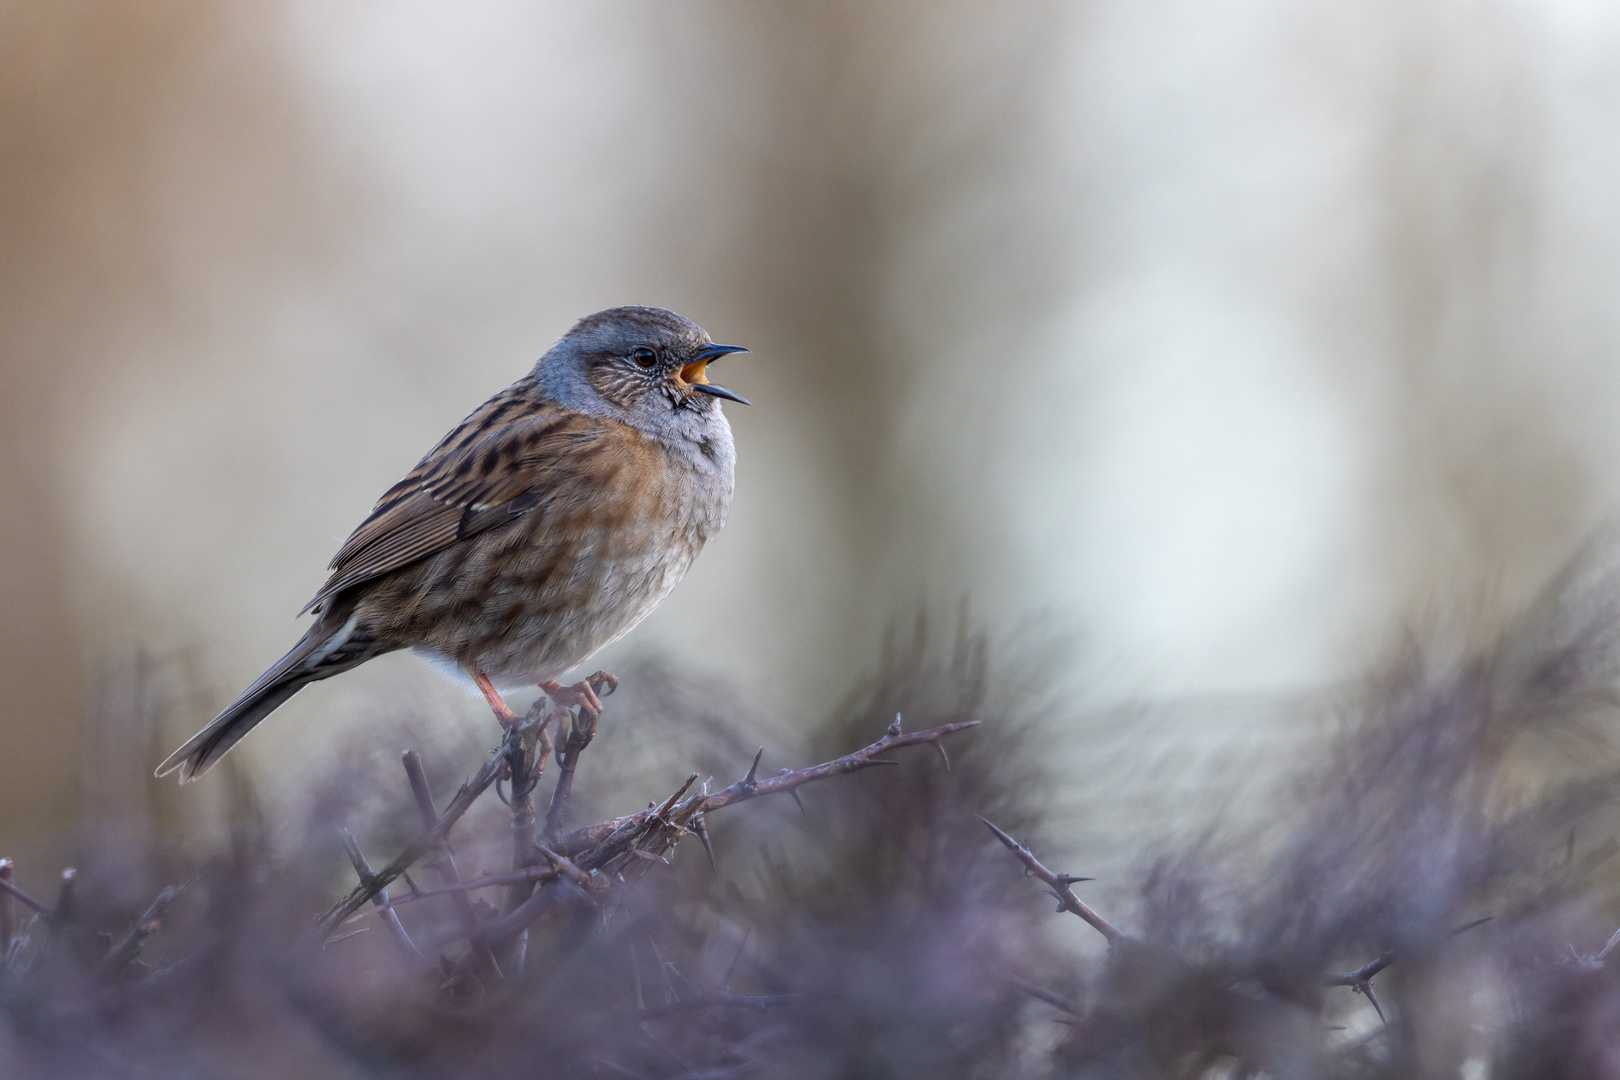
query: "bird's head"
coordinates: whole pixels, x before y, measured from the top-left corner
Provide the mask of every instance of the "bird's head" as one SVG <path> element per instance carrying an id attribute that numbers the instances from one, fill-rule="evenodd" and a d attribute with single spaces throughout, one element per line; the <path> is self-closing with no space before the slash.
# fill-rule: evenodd
<path id="1" fill-rule="evenodd" d="M 657 433 L 693 426 L 720 415 L 718 398 L 750 404 L 743 396 L 707 380 L 707 365 L 727 354 L 749 351 L 741 347 L 714 343 L 701 327 L 675 312 L 655 307 L 630 306 L 608 309 L 583 318 L 540 359 L 535 372 L 544 392 L 570 407 L 597 414 L 614 415 Z"/>

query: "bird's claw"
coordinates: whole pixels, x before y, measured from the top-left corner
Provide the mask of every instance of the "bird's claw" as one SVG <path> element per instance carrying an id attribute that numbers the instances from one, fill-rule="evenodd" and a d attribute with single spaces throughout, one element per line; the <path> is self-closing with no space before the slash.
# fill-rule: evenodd
<path id="1" fill-rule="evenodd" d="M 618 684 L 618 679 L 610 673 L 599 671 L 584 680 L 567 687 L 552 679 L 540 684 L 540 688 L 554 702 L 564 709 L 579 706 L 594 719 L 599 717 L 602 711 L 601 697 L 611 694 Z"/>
<path id="2" fill-rule="evenodd" d="M 616 675 L 606 671 L 599 670 L 588 677 L 585 681 L 599 698 L 609 696 L 618 688 L 620 681 Z"/>

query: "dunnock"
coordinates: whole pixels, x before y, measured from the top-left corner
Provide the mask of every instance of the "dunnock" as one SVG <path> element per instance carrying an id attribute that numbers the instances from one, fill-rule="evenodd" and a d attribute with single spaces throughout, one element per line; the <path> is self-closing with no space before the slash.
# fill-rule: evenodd
<path id="1" fill-rule="evenodd" d="M 474 411 L 384 496 L 336 554 L 329 579 L 306 608 L 317 618 L 294 648 L 156 770 L 159 777 L 178 769 L 182 783 L 199 775 L 302 687 L 406 647 L 473 679 L 504 723 L 515 719 L 499 692 L 535 683 L 562 704 L 601 710 L 591 679 L 566 688 L 553 680 L 641 622 L 679 582 L 704 544 L 724 523 L 733 492 L 734 444 L 717 398 L 748 403 L 736 393 L 706 381 L 706 365 L 740 347 L 714 344 L 699 326 L 672 311 L 652 307 L 620 307 L 583 318 L 522 378 Z"/>

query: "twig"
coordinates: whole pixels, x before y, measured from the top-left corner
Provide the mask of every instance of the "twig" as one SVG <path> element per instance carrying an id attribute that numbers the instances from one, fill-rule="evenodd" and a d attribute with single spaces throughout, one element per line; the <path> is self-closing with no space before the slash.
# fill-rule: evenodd
<path id="1" fill-rule="evenodd" d="M 340 828 L 339 834 L 356 873 L 363 885 L 373 880 L 375 876 L 351 832 L 346 828 Z M 426 963 L 426 959 L 411 940 L 392 908 L 385 908 L 382 917 L 391 935 L 406 954 Z M 381 908 L 388 904 L 388 897 L 385 889 L 378 888 L 371 897 L 373 903 Z"/>
<path id="2" fill-rule="evenodd" d="M 1617 929 L 1605 945 L 1593 958 L 1596 962 L 1601 963 L 1605 961 L 1607 957 L 1620 943 L 1620 929 Z"/>
<path id="3" fill-rule="evenodd" d="M 1129 938 L 1125 934 L 1079 899 L 1072 890 L 1072 884 L 1088 879 L 1052 872 L 1033 855 L 1028 847 L 1014 839 L 983 816 L 979 818 L 1001 842 L 1018 857 L 1025 867 L 1027 875 L 1039 878 L 1049 886 L 1060 904 L 1060 911 L 1067 910 L 1076 915 L 1104 935 L 1111 947 Z"/>
<path id="4" fill-rule="evenodd" d="M 1021 977 L 1014 975 L 1008 978 L 1014 988 L 1027 995 L 1052 1006 L 1072 1016 L 1080 1016 L 1080 1009 L 1066 997 L 1054 991 L 1049 990 Z"/>
<path id="5" fill-rule="evenodd" d="M 0 963 L 2 963 L 15 933 L 15 901 L 9 889 L 0 889 Z M 13 864 L 11 859 L 0 859 L 0 881 L 9 886 L 13 875 Z"/>
<path id="6" fill-rule="evenodd" d="M 541 696 L 518 728 L 518 738 L 508 741 L 505 751 L 512 788 L 510 804 L 512 812 L 511 830 L 512 870 L 522 869 L 534 864 L 537 820 L 532 796 L 552 749 L 552 741 L 547 730 L 551 720 L 547 697 Z M 508 914 L 526 901 L 533 889 L 532 883 L 522 879 L 508 886 L 504 909 Z"/>
<path id="7" fill-rule="evenodd" d="M 925 743 L 937 745 L 945 736 L 977 726 L 978 721 L 964 721 L 913 733 L 889 734 L 863 749 L 819 765 L 782 773 L 763 782 L 756 777 L 762 750 L 743 779 L 715 793 L 697 795 L 679 802 L 697 779 L 696 773 L 660 805 L 638 813 L 571 830 L 546 847 L 553 854 L 568 860 L 585 875 L 621 858 L 631 859 L 630 851 L 665 851 L 674 844 L 694 816 L 764 795 L 792 792 L 803 784 L 895 762 L 872 760 L 887 752 Z M 322 937 L 331 933 L 396 878 L 444 840 L 453 825 L 502 772 L 509 747 L 519 736 L 518 726 L 508 731 L 502 746 L 458 792 L 432 829 L 410 843 L 392 863 L 355 888 L 322 917 L 317 928 Z M 515 934 L 556 901 L 532 896 L 484 933 L 492 944 Z M 524 880 L 543 881 L 547 878 L 525 876 Z"/>
<path id="8" fill-rule="evenodd" d="M 568 885 L 536 892 L 517 908 L 494 923 L 487 931 L 487 938 L 496 946 L 503 945 L 513 940 L 546 912 L 578 897 L 579 892 L 570 881 Z"/>
<path id="9" fill-rule="evenodd" d="M 1371 981 L 1373 977 L 1393 964 L 1397 958 L 1397 952 L 1391 949 L 1356 970 L 1328 975 L 1324 981 L 1326 986 L 1346 986 L 1366 997 L 1383 1023 L 1388 1027 L 1388 1021 L 1374 992 Z M 1467 922 L 1451 929 L 1448 937 L 1454 937 L 1491 920 L 1489 916 Z M 1618 930 L 1605 952 L 1620 938 Z"/>
<path id="10" fill-rule="evenodd" d="M 52 909 L 29 894 L 13 883 L 9 873 L 0 877 L 0 890 L 10 896 L 15 898 L 47 920 L 52 916 Z"/>
<path id="11" fill-rule="evenodd" d="M 575 829 L 557 838 L 552 847 L 589 870 L 600 866 L 648 832 L 650 826 L 660 823 L 682 830 L 692 817 L 755 798 L 792 791 L 805 784 L 875 766 L 898 764 L 891 761 L 873 759 L 886 752 L 924 743 L 937 744 L 943 737 L 978 725 L 978 721 L 963 721 L 913 733 L 889 735 L 860 750 L 822 764 L 781 773 L 766 780 L 757 780 L 757 770 L 763 751 L 757 754 L 747 776 L 720 791 L 694 798 L 665 821 L 676 800 L 691 786 L 696 774 L 660 807 Z"/>
<path id="12" fill-rule="evenodd" d="M 456 888 L 448 891 L 457 914 L 467 934 L 470 949 L 479 965 L 498 980 L 504 977 L 483 935 L 479 918 L 465 889 Z M 431 832 L 436 825 L 438 818 L 420 756 L 415 750 L 406 750 L 402 756 L 403 766 L 407 774 L 424 828 Z M 433 863 L 447 885 L 454 886 L 463 883 L 448 844 L 440 843 Z M 422 895 L 422 890 L 413 886 L 412 898 Z"/>
<path id="13" fill-rule="evenodd" d="M 593 888 L 594 883 L 592 878 L 567 858 L 542 845 L 536 844 L 534 850 L 549 861 L 557 875 L 564 877 L 588 892 Z"/>
<path id="14" fill-rule="evenodd" d="M 390 864 L 359 885 L 324 914 L 317 924 L 317 932 L 324 937 L 399 876 L 445 840 L 451 828 L 494 781 L 505 764 L 505 757 L 497 750 L 470 779 L 464 782 L 434 826 L 408 845 Z M 507 733 L 507 741 L 515 738 L 515 729 Z"/>
<path id="15" fill-rule="evenodd" d="M 1358 989 L 1369 981 L 1374 976 L 1387 968 L 1395 962 L 1397 955 L 1394 950 L 1389 950 L 1356 970 L 1329 975 L 1324 982 L 1329 986 L 1347 986 Z"/>
<path id="16" fill-rule="evenodd" d="M 104 974 L 115 975 L 121 972 L 137 959 L 146 939 L 158 931 L 167 908 L 183 890 L 185 886 L 168 886 L 161 891 L 135 924 L 118 944 L 113 947 L 102 960 L 101 967 Z"/>
<path id="17" fill-rule="evenodd" d="M 567 736 L 563 737 L 560 730 L 556 754 L 559 769 L 558 778 L 548 805 L 544 834 L 548 841 L 556 837 L 561 830 L 579 756 L 592 740 L 597 731 L 599 716 L 582 707 L 575 712 L 569 712 L 570 722 Z M 593 688 L 603 697 L 617 687 L 616 681 L 611 684 L 604 682 Z"/>
<path id="18" fill-rule="evenodd" d="M 385 905 L 377 905 L 372 909 L 357 912 L 345 920 L 346 925 L 377 914 L 384 909 L 392 909 L 421 900 L 466 893 L 477 889 L 505 885 L 524 880 L 537 883 L 551 881 L 560 875 L 557 869 L 549 866 L 531 866 L 518 870 L 501 871 L 438 886 L 420 886 L 409 895 L 390 899 Z"/>

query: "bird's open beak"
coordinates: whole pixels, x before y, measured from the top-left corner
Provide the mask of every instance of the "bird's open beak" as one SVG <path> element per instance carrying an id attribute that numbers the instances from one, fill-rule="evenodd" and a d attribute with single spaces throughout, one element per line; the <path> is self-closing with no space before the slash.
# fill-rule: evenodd
<path id="1" fill-rule="evenodd" d="M 678 379 L 695 391 L 744 404 L 752 404 L 746 398 L 724 387 L 709 383 L 705 373 L 708 364 L 723 355 L 749 352 L 745 347 L 719 344 L 710 344 L 698 351 L 678 372 Z"/>
<path id="2" fill-rule="evenodd" d="M 712 397 L 723 397 L 729 402 L 738 402 L 744 405 L 754 405 L 749 400 L 733 390 L 713 384 L 703 372 L 715 361 L 728 353 L 748 353 L 742 345 L 707 345 L 694 353 L 691 359 L 681 366 L 677 378 L 699 393 L 707 393 Z"/>

